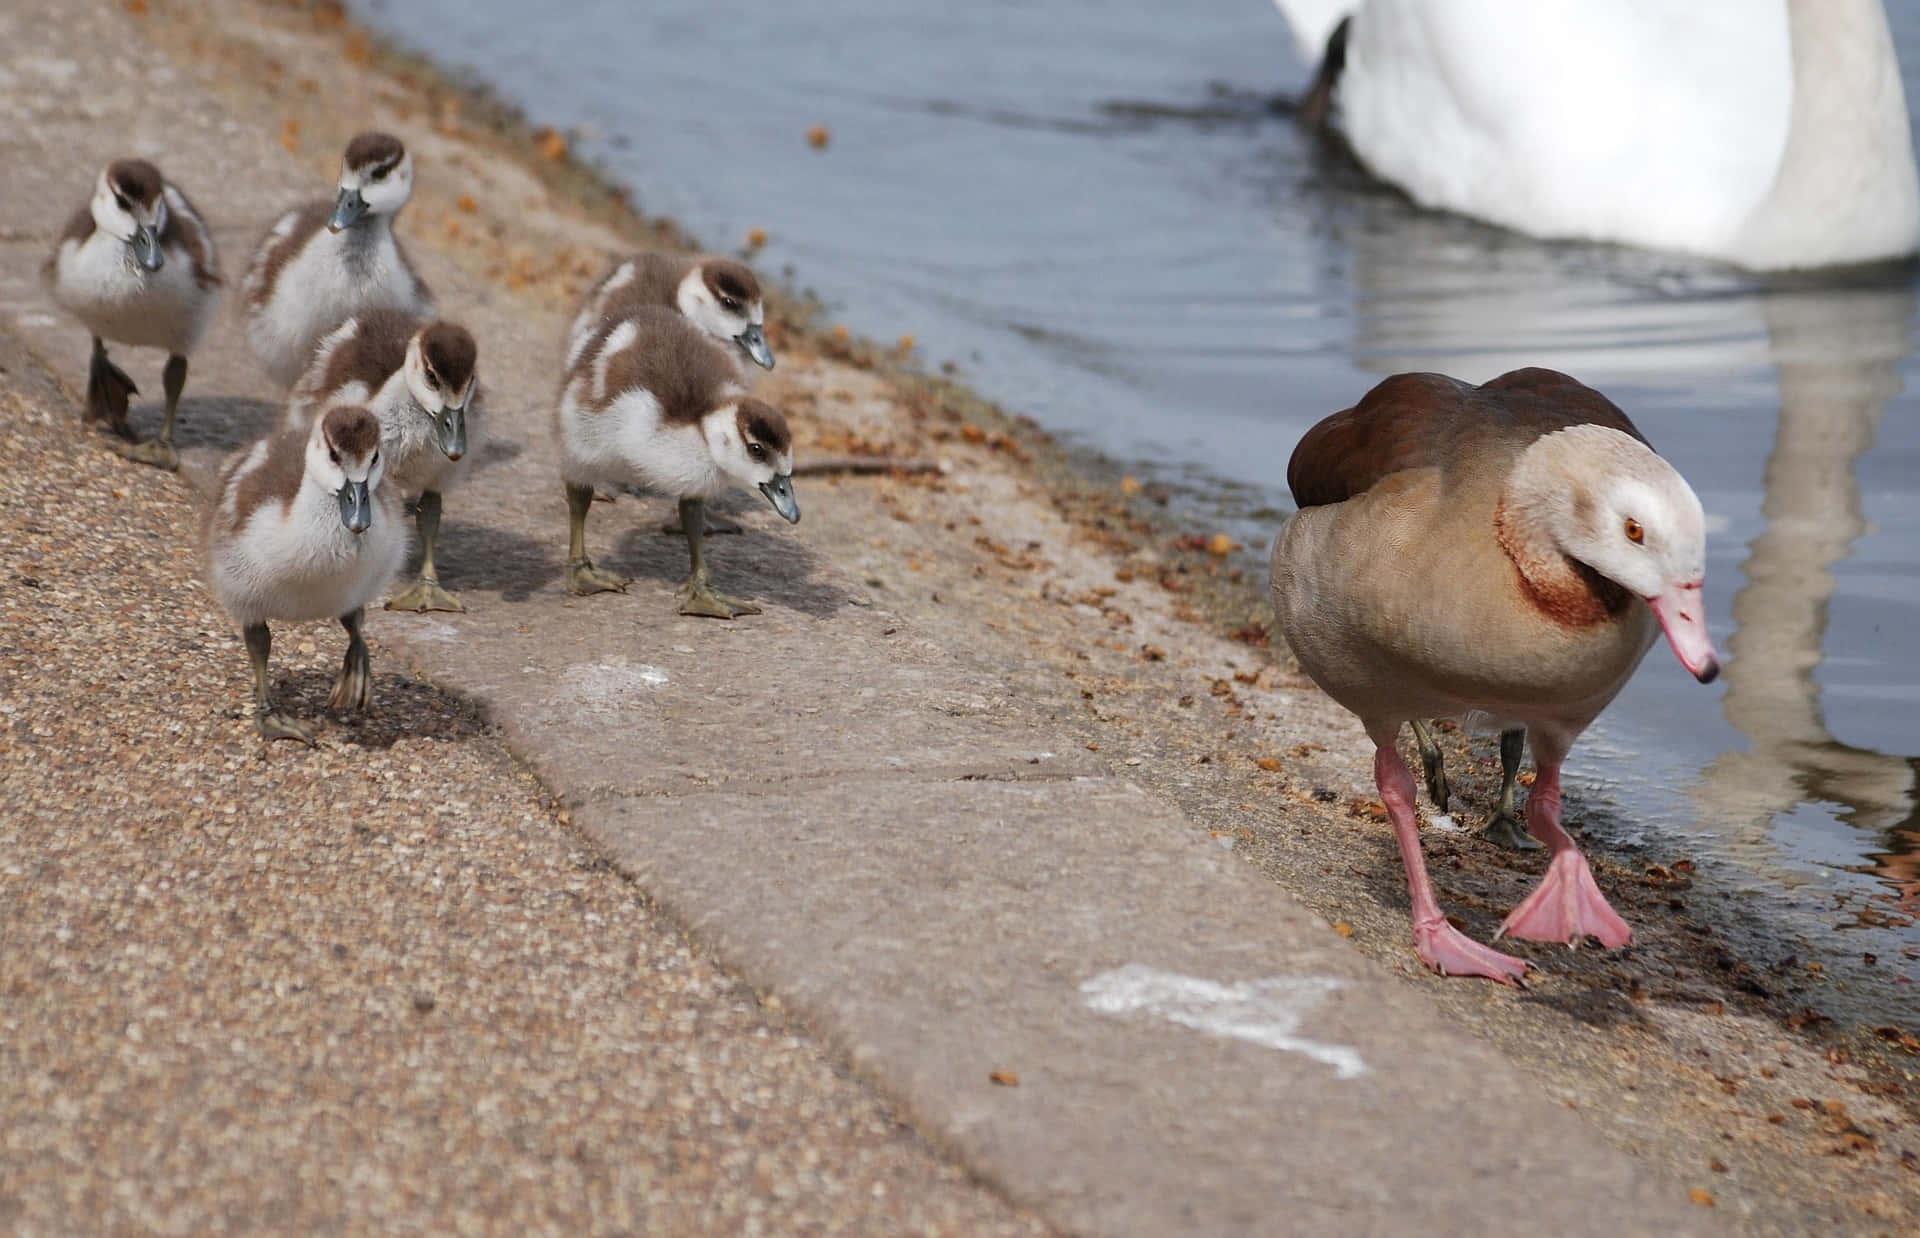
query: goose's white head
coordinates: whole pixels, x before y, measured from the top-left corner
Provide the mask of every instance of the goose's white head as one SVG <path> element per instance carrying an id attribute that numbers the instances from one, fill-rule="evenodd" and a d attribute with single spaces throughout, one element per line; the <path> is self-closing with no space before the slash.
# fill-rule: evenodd
<path id="1" fill-rule="evenodd" d="M 162 176 L 154 164 L 140 159 L 121 159 L 111 164 L 100 173 L 89 209 L 97 229 L 128 244 L 134 259 L 146 272 L 160 270 L 164 260 L 160 240 L 169 220 Z"/>
<path id="2" fill-rule="evenodd" d="M 784 417 L 775 407 L 748 396 L 709 412 L 702 420 L 702 431 L 714 460 L 725 473 L 761 491 L 778 513 L 789 522 L 799 522 L 800 512 L 792 487 L 792 435 Z"/>
<path id="3" fill-rule="evenodd" d="M 380 425 L 375 415 L 362 406 L 338 405 L 327 409 L 310 434 L 306 455 L 306 479 L 337 499 L 344 528 L 357 535 L 371 526 L 373 516 L 372 491 L 379 485 L 385 469 L 380 449 Z"/>
<path id="4" fill-rule="evenodd" d="M 1590 424 L 1570 427 L 1544 437 L 1525 452 L 1514 473 L 1513 497 L 1544 523 L 1559 551 L 1647 603 L 1681 664 L 1703 684 L 1717 677 L 1720 665 L 1708 629 L 1702 593 L 1705 567 L 1705 524 L 1702 506 L 1692 488 L 1669 463 L 1632 436 L 1610 428 Z"/>
<path id="5" fill-rule="evenodd" d="M 775 362 L 764 335 L 764 299 L 757 278 L 747 265 L 730 259 L 710 258 L 701 261 L 682 281 L 676 293 L 676 304 L 683 316 L 711 336 L 735 343 L 748 357 L 763 368 L 771 369 Z"/>
<path id="6" fill-rule="evenodd" d="M 404 367 L 408 390 L 415 403 L 427 413 L 433 424 L 435 441 L 449 460 L 458 460 L 468 451 L 467 413 L 477 388 L 477 347 L 471 334 L 461 325 L 437 320 L 416 332 L 409 342 Z"/>
<path id="7" fill-rule="evenodd" d="M 393 216 L 409 201 L 413 184 L 413 166 L 411 156 L 397 138 L 381 132 L 367 132 L 354 137 L 344 152 L 334 209 L 328 221 L 329 231 L 339 232 L 370 216 Z"/>

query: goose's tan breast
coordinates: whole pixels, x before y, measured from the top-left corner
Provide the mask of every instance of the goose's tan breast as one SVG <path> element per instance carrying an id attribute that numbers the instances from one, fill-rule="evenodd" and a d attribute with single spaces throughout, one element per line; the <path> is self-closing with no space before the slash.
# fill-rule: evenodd
<path id="1" fill-rule="evenodd" d="M 1445 490 L 1439 468 L 1399 471 L 1345 502 L 1307 509 L 1294 517 L 1277 539 L 1273 559 L 1275 605 L 1280 628 L 1307 672 L 1331 695 L 1364 718 L 1397 719 L 1481 711 L 1512 719 L 1545 710 L 1557 716 L 1590 718 L 1623 684 L 1651 642 L 1654 626 L 1644 605 L 1630 601 L 1617 612 L 1582 604 L 1569 594 L 1543 599 L 1528 588 L 1495 532 L 1496 478 L 1463 490 Z"/>

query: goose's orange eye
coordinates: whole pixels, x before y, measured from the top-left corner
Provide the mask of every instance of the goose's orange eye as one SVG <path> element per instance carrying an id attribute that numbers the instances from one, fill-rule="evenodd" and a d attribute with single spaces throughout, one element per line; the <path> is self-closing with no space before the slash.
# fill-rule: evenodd
<path id="1" fill-rule="evenodd" d="M 1629 541 L 1637 545 L 1644 542 L 1644 531 L 1642 525 L 1636 520 L 1632 518 L 1626 518 L 1624 528 L 1625 535 Z"/>

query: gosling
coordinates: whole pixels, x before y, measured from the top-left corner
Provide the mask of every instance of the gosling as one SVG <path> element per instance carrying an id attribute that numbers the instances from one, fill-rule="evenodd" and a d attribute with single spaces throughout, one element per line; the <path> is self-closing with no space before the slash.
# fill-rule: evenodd
<path id="1" fill-rule="evenodd" d="M 271 641 L 268 621 L 337 617 L 348 635 L 348 648 L 328 703 L 335 712 L 365 711 L 371 699 L 370 657 L 361 630 L 365 605 L 387 587 L 404 563 L 409 543 L 397 497 L 384 485 L 380 424 L 365 407 L 341 405 L 327 409 L 310 427 L 285 429 L 236 452 L 221 470 L 217 500 L 209 513 L 205 536 L 207 575 L 214 597 L 242 631 L 252 666 L 256 729 L 266 739 L 289 738 L 313 745 L 314 733 L 273 706 L 268 666 Z"/>

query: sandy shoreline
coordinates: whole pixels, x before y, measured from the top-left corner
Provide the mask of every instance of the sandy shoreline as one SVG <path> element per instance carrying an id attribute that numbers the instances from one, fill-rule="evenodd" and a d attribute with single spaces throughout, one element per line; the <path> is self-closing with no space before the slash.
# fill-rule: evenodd
<path id="1" fill-rule="evenodd" d="M 1733 955 L 1689 904 L 1704 894 L 1601 855 L 1595 869 L 1639 937 L 1626 955 L 1533 951 L 1543 975 L 1525 996 L 1425 976 L 1408 949 L 1404 888 L 1387 827 L 1372 812 L 1358 727 L 1302 680 L 1279 651 L 1249 643 L 1246 564 L 1177 538 L 1149 501 L 1077 471 L 1039 431 L 943 382 L 893 365 L 886 347 L 843 336 L 786 300 L 769 335 L 782 362 L 760 391 L 796 419 L 802 454 L 944 459 L 947 473 L 812 478 L 803 541 L 865 585 L 859 604 L 909 615 L 919 636 L 972 666 L 987 696 L 1018 695 L 1079 742 L 1084 759 L 1149 787 L 1332 924 L 1364 954 L 1438 1002 L 1456 1024 L 1496 1047 L 1606 1140 L 1759 1229 L 1902 1227 L 1920 1216 L 1915 1060 L 1894 1039 L 1805 1017 L 1820 1001 L 1817 975 L 1771 973 Z M 257 130 L 272 130 L 322 184 L 349 132 L 369 115 L 422 142 L 420 186 L 401 231 L 436 263 L 499 289 L 495 315 L 563 315 L 613 247 L 684 240 L 676 226 L 643 220 L 534 128 L 461 92 L 347 24 L 333 6 L 235 5 L 258 22 L 224 25 L 197 8 L 147 28 L 151 38 Z M 1472 839 L 1428 835 L 1429 856 L 1446 905 L 1483 938 L 1541 870 Z M 1492 791 L 1491 760 L 1467 768 L 1455 754 L 1456 789 L 1477 808 Z M 222 701 L 245 696 L 238 654 L 210 640 Z M 229 218 L 212 212 L 230 276 L 242 265 Z M 334 116 L 320 103 L 345 96 L 369 100 L 365 112 Z M 545 410 L 526 409 L 519 425 L 537 425 Z M 307 659 L 311 679 L 331 647 Z M 383 648 L 375 671 L 401 662 Z"/>

